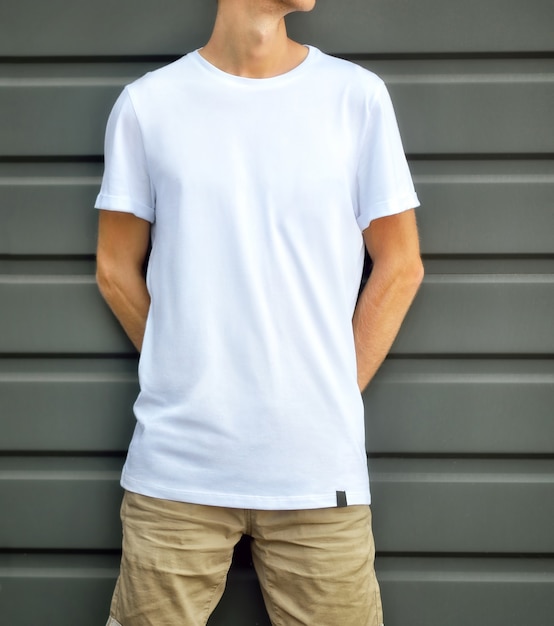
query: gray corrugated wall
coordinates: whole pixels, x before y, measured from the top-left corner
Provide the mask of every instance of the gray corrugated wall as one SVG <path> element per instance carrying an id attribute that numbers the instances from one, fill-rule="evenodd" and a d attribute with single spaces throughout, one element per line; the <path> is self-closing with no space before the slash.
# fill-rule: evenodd
<path id="1" fill-rule="evenodd" d="M 421 291 L 392 354 L 366 395 L 369 463 L 373 478 L 375 531 L 387 626 L 549 626 L 554 618 L 554 242 L 554 6 L 550 0 L 418 0 L 319 0 L 315 13 L 290 20 L 290 31 L 295 37 L 360 63 L 383 75 L 390 87 L 423 208 L 418 212 L 427 274 Z M 131 404 L 136 392 L 135 355 L 100 299 L 93 281 L 96 214 L 91 208 L 100 181 L 103 132 L 108 110 L 124 83 L 206 41 L 215 4 L 206 0 L 119 0 L 116 4 L 105 0 L 6 0 L 0 11 L 0 623 L 6 626 L 103 625 L 117 568 L 120 537 L 118 476 L 133 423 Z M 267 623 L 247 557 L 241 549 L 227 592 L 211 626 L 244 626 Z"/>

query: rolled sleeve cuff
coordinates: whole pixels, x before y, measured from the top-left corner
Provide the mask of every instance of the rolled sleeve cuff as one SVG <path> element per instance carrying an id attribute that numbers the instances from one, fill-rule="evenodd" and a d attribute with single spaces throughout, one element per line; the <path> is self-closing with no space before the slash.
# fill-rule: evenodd
<path id="1" fill-rule="evenodd" d="M 365 230 L 371 223 L 375 219 L 400 213 L 412 209 L 416 208 L 421 205 L 415 192 L 402 196 L 383 201 L 369 208 L 361 213 L 357 219 L 357 223 L 361 230 Z"/>
<path id="2" fill-rule="evenodd" d="M 117 211 L 134 214 L 134 215 L 151 223 L 155 222 L 155 211 L 153 208 L 128 198 L 124 197 L 99 194 L 97 197 L 95 204 L 95 208 L 105 210 Z"/>

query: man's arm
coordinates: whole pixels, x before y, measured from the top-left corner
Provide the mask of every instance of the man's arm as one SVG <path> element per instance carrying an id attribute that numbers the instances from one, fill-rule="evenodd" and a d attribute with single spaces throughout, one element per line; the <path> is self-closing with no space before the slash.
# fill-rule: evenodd
<path id="1" fill-rule="evenodd" d="M 353 317 L 353 326 L 357 360 L 359 389 L 363 391 L 373 377 L 389 351 L 423 278 L 423 267 L 420 256 L 415 214 L 412 209 L 398 214 L 374 220 L 363 233 L 365 244 L 373 263 L 372 273 L 360 296 Z"/>
<path id="2" fill-rule="evenodd" d="M 146 286 L 144 274 L 144 264 L 149 247 L 150 237 L 150 223 L 131 214 L 120 212 L 100 210 L 97 255 L 97 268 L 96 279 L 101 293 L 136 348 L 141 350 L 150 299 Z"/>

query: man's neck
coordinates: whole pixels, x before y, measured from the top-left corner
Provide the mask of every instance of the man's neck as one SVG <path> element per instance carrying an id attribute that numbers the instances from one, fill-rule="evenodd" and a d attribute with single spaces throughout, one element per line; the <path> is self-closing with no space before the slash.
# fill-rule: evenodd
<path id="1" fill-rule="evenodd" d="M 288 38 L 284 18 L 286 12 L 278 8 L 279 3 L 262 1 L 250 2 L 243 0 L 220 0 L 215 25 L 211 36 L 205 47 L 199 52 L 206 60 L 227 73 L 250 78 L 267 78 L 288 72 L 301 63 L 307 55 L 307 49 Z"/>

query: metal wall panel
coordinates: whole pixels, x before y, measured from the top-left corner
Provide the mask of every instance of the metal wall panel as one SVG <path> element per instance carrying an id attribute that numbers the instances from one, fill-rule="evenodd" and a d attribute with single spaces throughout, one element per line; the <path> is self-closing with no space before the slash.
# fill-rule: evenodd
<path id="1" fill-rule="evenodd" d="M 502 60 L 489 63 L 483 67 L 476 61 L 453 62 L 417 61 L 361 63 L 383 76 L 389 86 L 400 122 L 405 148 L 409 154 L 515 154 L 519 153 L 549 154 L 554 152 L 554 137 L 543 130 L 549 126 L 554 105 L 554 61 L 536 59 L 517 62 Z M 34 66 L 35 76 L 13 77 L 13 66 L 0 81 L 0 154 L 10 156 L 78 156 L 102 153 L 105 122 L 112 104 L 124 85 L 132 80 L 133 75 L 113 76 L 114 68 L 110 66 L 110 76 L 102 76 L 99 64 L 81 68 L 85 76 L 70 76 L 67 72 L 77 73 L 79 67 L 54 64 Z M 133 71 L 128 64 L 122 64 L 121 72 Z M 9 123 L 16 115 L 20 124 Z M 141 66 L 135 70 L 137 75 L 145 68 Z"/>
<path id="2" fill-rule="evenodd" d="M 391 355 L 364 396 L 379 570 L 387 626 L 463 626 L 469 621 L 480 626 L 546 626 L 554 613 L 554 547 L 551 529 L 554 489 L 554 259 L 553 238 L 554 135 L 550 132 L 554 107 L 553 3 L 543 0 L 469 0 L 464 3 L 424 0 L 416 4 L 398 0 L 353 0 L 347 4 L 318 0 L 315 13 L 290 19 L 290 32 L 301 40 L 350 58 L 381 75 L 390 87 L 422 206 L 418 212 L 427 278 Z M 134 423 L 131 407 L 137 389 L 135 352 L 100 298 L 93 281 L 96 215 L 91 208 L 102 172 L 102 141 L 107 113 L 123 84 L 205 42 L 216 3 L 201 0 L 164 0 L 156 5 L 140 0 L 116 2 L 7 0 L 0 19 L 0 485 L 0 559 L 0 622 L 9 626 L 95 624 L 104 622 L 117 568 L 120 540 L 118 475 Z M 226 593 L 209 626 L 269 624 L 245 545 L 238 550 Z"/>
<path id="3" fill-rule="evenodd" d="M 527 161 L 507 160 L 472 160 L 417 161 L 410 164 L 423 209 L 418 214 L 423 253 L 427 255 L 478 255 L 482 256 L 501 255 L 514 258 L 520 255 L 552 255 L 552 233 L 554 229 L 554 163 L 550 160 L 539 161 L 531 159 Z M 521 262 L 518 271 L 522 270 Z"/>
<path id="4" fill-rule="evenodd" d="M 554 610 L 554 597 L 551 592 L 554 581 L 554 568 L 540 559 L 507 559 L 399 558 L 381 557 L 376 564 L 384 603 L 387 608 L 387 622 L 396 624 L 465 626 L 470 612 L 472 624 L 479 626 L 546 626 Z M 31 624 L 79 624 L 83 626 L 96 626 L 103 623 L 118 566 L 118 557 L 73 556 L 59 555 L 53 557 L 19 555 L 0 558 L 0 582 L 4 591 L 4 614 L 11 616 L 10 626 L 27 626 Z M 235 569 L 231 571 L 225 596 L 209 622 L 209 626 L 270 626 L 253 572 Z"/>
<path id="5" fill-rule="evenodd" d="M 442 0 L 421 0 L 416 3 L 399 0 L 349 0 L 347 5 L 331 0 L 318 0 L 316 10 L 309 16 L 291 16 L 290 31 L 294 37 L 336 52 L 367 53 L 534 52 L 551 51 L 554 10 L 549 0 L 486 0 L 466 0 L 462 6 Z M 0 55 L 5 56 L 94 56 L 176 54 L 183 49 L 202 45 L 209 33 L 211 19 L 216 3 L 205 0 L 165 0 L 155 4 L 142 0 L 119 0 L 116 4 L 103 0 L 92 3 L 85 0 L 52 0 L 48 3 L 38 3 L 33 0 L 4 0 L 0 36 Z"/>
<path id="6" fill-rule="evenodd" d="M 97 214 L 91 209 L 99 188 L 103 165 L 94 163 L 73 163 L 67 164 L 37 163 L 0 163 L 0 255 L 25 255 L 34 256 L 57 255 L 93 255 L 95 251 Z"/>
<path id="7" fill-rule="evenodd" d="M 552 592 L 554 570 L 550 561 L 518 558 L 497 560 L 490 558 L 463 559 L 455 558 L 384 558 L 378 559 L 377 569 L 381 582 L 383 601 L 387 611 L 387 624 L 418 626 L 441 625 L 462 626 L 468 623 L 479 626 L 517 626 L 524 624 L 531 626 L 546 626 L 554 613 L 554 596 Z"/>
<path id="8" fill-rule="evenodd" d="M 554 552 L 554 536 L 551 531 L 551 521 L 554 515 L 554 460 L 452 459 L 378 459 L 370 459 L 374 513 L 374 528 L 380 550 L 386 553 L 509 554 L 540 554 Z M 24 550 L 117 550 L 121 540 L 118 514 L 121 496 L 119 477 L 122 461 L 120 457 L 33 458 L 12 456 L 0 460 L 0 498 L 14 514 L 0 518 L 0 542 L 5 548 Z M 533 519 L 533 532 L 521 532 L 529 519 Z"/>
<path id="9" fill-rule="evenodd" d="M 513 455 L 554 454 L 552 407 L 554 403 L 554 374 L 550 359 L 462 360 L 452 359 L 396 359 L 388 361 L 365 394 L 367 447 L 370 454 L 388 454 Z M 127 447 L 135 423 L 131 409 L 137 390 L 136 359 L 46 359 L 0 359 L 0 452 L 19 453 L 31 451 L 46 453 L 122 453 Z"/>
<path id="10" fill-rule="evenodd" d="M 78 624 L 82 626 L 96 626 L 105 623 L 111 596 L 119 564 L 119 557 L 115 555 L 59 555 L 0 554 L 0 583 L 1 587 L 0 616 L 5 626 L 45 626 Z"/>
<path id="11" fill-rule="evenodd" d="M 0 362 L 0 452 L 85 453 L 121 453 L 127 449 L 134 425 L 132 406 L 138 391 L 136 359 L 51 359 L 11 359 Z"/>
<path id="12" fill-rule="evenodd" d="M 366 445 L 370 454 L 445 455 L 554 455 L 553 411 L 554 403 L 554 374 L 551 359 L 506 359 L 452 359 L 393 359 L 385 364 L 365 394 L 366 420 Z"/>
<path id="13" fill-rule="evenodd" d="M 419 294 L 392 349 L 393 354 L 461 354 L 548 355 L 554 351 L 554 336 L 550 314 L 554 307 L 554 277 L 550 274 L 516 275 L 439 274 L 427 276 Z M 8 275 L 0 277 L 0 299 L 4 304 L 0 311 L 0 325 L 5 331 L 0 337 L 0 353 L 52 354 L 58 351 L 65 354 L 131 354 L 134 350 L 99 295 L 92 276 L 56 276 Z"/>
<path id="14" fill-rule="evenodd" d="M 418 214 L 423 253 L 427 255 L 448 254 L 512 255 L 547 254 L 551 253 L 554 228 L 554 164 L 550 161 L 477 160 L 465 161 L 418 161 L 411 161 L 411 168 L 423 208 Z M 71 163 L 67 164 L 37 163 L 6 164 L 0 162 L 0 255 L 94 255 L 96 241 L 96 212 L 91 210 L 100 184 L 103 165 L 94 163 Z"/>

